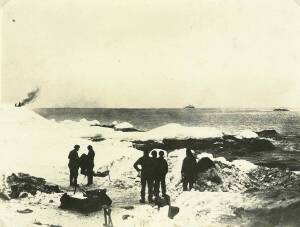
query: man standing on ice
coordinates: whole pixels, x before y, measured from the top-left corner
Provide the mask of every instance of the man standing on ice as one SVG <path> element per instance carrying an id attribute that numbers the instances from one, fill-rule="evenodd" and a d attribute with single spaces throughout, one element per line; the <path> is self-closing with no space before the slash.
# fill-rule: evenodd
<path id="1" fill-rule="evenodd" d="M 158 163 L 157 168 L 157 179 L 155 182 L 155 186 L 154 192 L 155 190 L 155 196 L 158 197 L 160 197 L 159 196 L 160 186 L 162 191 L 162 196 L 165 197 L 166 197 L 166 183 L 165 181 L 166 175 L 168 172 L 168 164 L 166 160 L 164 158 L 164 151 L 160 150 L 162 151 L 159 151 L 159 158 L 157 159 Z"/>
<path id="2" fill-rule="evenodd" d="M 194 182 L 196 177 L 197 171 L 197 163 L 196 159 L 193 155 L 191 151 L 191 149 L 187 148 L 186 151 L 186 156 L 183 161 L 181 172 L 182 176 L 183 187 L 183 191 L 190 191 L 193 187 Z"/>
<path id="3" fill-rule="evenodd" d="M 68 165 L 70 172 L 70 186 L 77 186 L 77 181 L 79 165 L 79 160 L 78 151 L 80 147 L 79 145 L 75 145 L 73 150 L 71 152 L 70 150 L 69 157 L 68 155 L 69 161 Z"/>
<path id="4" fill-rule="evenodd" d="M 157 191 L 157 187 L 159 179 L 158 178 L 158 174 L 159 176 L 158 170 L 159 164 L 157 156 L 157 151 L 155 150 L 154 149 L 151 153 L 152 165 L 152 169 L 151 174 L 152 172 L 151 176 L 152 186 L 153 189 L 152 190 L 155 197 L 159 197 L 158 196 L 159 191 Z"/>
<path id="5" fill-rule="evenodd" d="M 95 153 L 92 146 L 90 145 L 86 148 L 88 149 L 87 160 L 87 176 L 88 180 L 87 185 L 88 186 L 93 184 L 93 180 L 94 170 L 93 172 L 94 165 L 94 161 Z"/>
<path id="6" fill-rule="evenodd" d="M 144 151 L 144 155 L 135 162 L 133 166 L 140 174 L 141 178 L 141 197 L 140 201 L 141 203 L 145 203 L 145 191 L 146 185 L 147 183 L 148 191 L 148 200 L 151 204 L 153 201 L 153 191 L 152 172 L 153 172 L 152 168 L 153 168 L 152 164 L 153 164 L 152 160 L 149 156 L 149 151 Z M 141 168 L 138 167 L 140 166 Z"/>

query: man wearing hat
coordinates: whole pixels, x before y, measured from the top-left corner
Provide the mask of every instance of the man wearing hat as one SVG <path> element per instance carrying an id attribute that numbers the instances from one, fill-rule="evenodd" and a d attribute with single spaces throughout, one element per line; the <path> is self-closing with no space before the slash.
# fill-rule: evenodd
<path id="1" fill-rule="evenodd" d="M 152 159 L 149 156 L 149 151 L 144 151 L 144 155 L 135 162 L 133 166 L 140 174 L 141 178 L 141 196 L 140 203 L 145 203 L 145 194 L 146 184 L 148 187 L 148 200 L 151 204 L 153 201 L 153 179 L 152 175 L 153 169 L 152 171 L 153 165 Z"/>
<path id="2" fill-rule="evenodd" d="M 79 165 L 79 160 L 78 151 L 80 147 L 79 145 L 75 145 L 73 150 L 71 152 L 70 150 L 69 157 L 68 155 L 69 161 L 68 165 L 70 172 L 70 186 L 77 186 L 77 181 Z"/>

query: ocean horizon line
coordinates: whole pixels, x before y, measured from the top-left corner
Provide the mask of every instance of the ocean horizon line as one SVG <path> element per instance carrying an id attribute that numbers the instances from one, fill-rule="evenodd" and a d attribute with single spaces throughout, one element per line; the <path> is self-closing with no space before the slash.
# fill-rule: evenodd
<path id="1" fill-rule="evenodd" d="M 192 108 L 178 107 L 33 107 L 35 108 L 30 108 L 34 110 L 37 109 L 138 109 L 136 110 L 143 109 L 172 109 L 177 110 L 184 109 L 188 110 L 199 109 L 226 109 L 245 110 L 271 110 L 271 111 L 275 109 L 286 109 L 291 111 L 296 110 L 300 110 L 300 107 L 196 107 Z"/>

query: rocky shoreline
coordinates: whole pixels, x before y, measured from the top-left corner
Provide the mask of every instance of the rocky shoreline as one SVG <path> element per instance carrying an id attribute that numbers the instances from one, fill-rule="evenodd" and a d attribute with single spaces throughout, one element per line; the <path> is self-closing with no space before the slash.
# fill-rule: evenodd
<path id="1" fill-rule="evenodd" d="M 269 140 L 267 138 L 273 137 L 278 135 L 276 131 L 269 131 L 265 130 L 257 133 L 260 137 L 250 138 L 240 138 L 234 135 L 228 135 L 224 134 L 221 138 L 213 138 L 195 139 L 191 138 L 185 139 L 163 139 L 162 141 L 148 140 L 145 141 L 139 140 L 132 141 L 134 148 L 143 151 L 150 151 L 154 149 L 162 149 L 170 152 L 177 149 L 188 148 L 198 151 L 208 150 L 212 149 L 216 152 L 221 151 L 232 150 L 248 152 L 254 152 L 271 151 L 275 149 L 275 145 Z"/>

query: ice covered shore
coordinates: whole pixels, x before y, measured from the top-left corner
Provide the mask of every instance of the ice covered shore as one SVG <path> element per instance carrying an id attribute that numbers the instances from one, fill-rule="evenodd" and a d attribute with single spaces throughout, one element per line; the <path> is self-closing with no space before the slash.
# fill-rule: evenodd
<path id="1" fill-rule="evenodd" d="M 103 127 L 90 127 L 96 123 L 85 120 L 79 122 L 65 121 L 60 123 L 47 120 L 28 109 L 9 106 L 0 106 L 0 149 L 1 155 L 0 168 L 2 191 L 5 184 L 6 177 L 13 173 L 21 172 L 44 178 L 48 181 L 59 185 L 62 190 L 68 190 L 68 178 L 67 157 L 74 144 L 81 145 L 80 153 L 86 152 L 86 146 L 92 144 L 96 152 L 95 166 L 103 170 L 109 169 L 111 173 L 111 181 L 106 178 L 96 178 L 95 187 L 108 187 L 108 195 L 114 200 L 113 215 L 113 221 L 116 226 L 190 226 L 253 225 L 253 220 L 270 224 L 272 217 L 268 220 L 263 220 L 258 217 L 260 209 L 267 214 L 270 209 L 282 211 L 283 218 L 275 224 L 285 224 L 285 218 L 291 215 L 290 206 L 294 206 L 298 209 L 299 194 L 296 187 L 298 180 L 294 174 L 278 170 L 258 167 L 249 162 L 242 160 L 230 162 L 223 158 L 214 158 L 211 154 L 201 153 L 197 158 L 208 157 L 218 165 L 217 172 L 222 181 L 217 183 L 210 179 L 210 174 L 199 176 L 199 180 L 196 185 L 196 191 L 182 193 L 180 181 L 180 170 L 182 161 L 184 157 L 184 150 L 175 148 L 168 156 L 168 162 L 170 167 L 167 179 L 168 185 L 168 191 L 171 196 L 173 205 L 181 208 L 179 214 L 172 220 L 167 217 L 167 206 L 159 210 L 149 205 L 139 205 L 139 183 L 132 165 L 142 152 L 134 148 L 132 141 L 154 141 L 160 143 L 165 139 L 177 139 L 182 141 L 208 139 L 221 139 L 224 133 L 214 128 L 186 127 L 174 124 L 168 125 L 146 132 L 125 132 Z M 34 223 L 51 224 L 62 226 L 98 226 L 103 223 L 102 212 L 94 213 L 88 216 L 83 216 L 77 213 L 63 211 L 58 209 L 60 193 L 50 194 L 38 193 L 34 196 L 30 195 L 26 198 L 16 200 L 4 201 L 0 203 L 0 226 L 34 226 Z M 235 139 L 254 139 L 258 137 L 256 133 L 249 131 L 244 131 L 236 134 Z M 93 142 L 87 139 L 96 135 L 101 136 L 104 140 L 100 142 Z M 15 211 L 27 208 L 34 211 L 29 214 L 20 214 Z M 121 208 L 127 205 L 133 205 L 135 209 L 129 210 Z M 292 221 L 292 226 L 299 223 L 297 219 Z M 86 182 L 84 178 L 80 177 L 79 182 Z"/>

